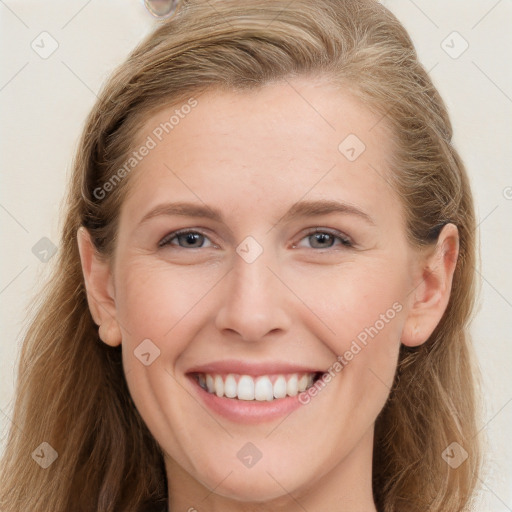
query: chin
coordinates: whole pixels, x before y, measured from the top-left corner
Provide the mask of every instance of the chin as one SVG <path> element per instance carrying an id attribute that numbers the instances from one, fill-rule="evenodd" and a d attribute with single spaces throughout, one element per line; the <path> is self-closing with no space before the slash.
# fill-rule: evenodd
<path id="1" fill-rule="evenodd" d="M 225 498 L 242 502 L 256 503 L 277 502 L 284 500 L 288 502 L 290 498 L 289 493 L 294 493 L 295 487 L 286 479 L 282 478 L 282 475 L 275 475 L 271 472 L 267 473 L 264 467 L 257 472 L 255 468 L 234 470 L 229 475 L 229 470 L 221 471 L 212 479 L 210 474 L 207 478 L 200 478 L 208 489 L 214 489 L 214 493 Z"/>

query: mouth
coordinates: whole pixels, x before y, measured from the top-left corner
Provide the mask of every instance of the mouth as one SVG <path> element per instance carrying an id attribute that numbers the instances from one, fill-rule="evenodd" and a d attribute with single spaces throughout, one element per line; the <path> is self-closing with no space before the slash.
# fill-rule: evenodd
<path id="1" fill-rule="evenodd" d="M 242 401 L 272 402 L 289 397 L 293 397 L 309 389 L 322 376 L 323 372 L 294 373 L 286 374 L 273 374 L 253 376 L 245 374 L 230 373 L 226 374 L 212 373 L 203 373 L 195 372 L 190 375 L 204 391 L 220 398 Z"/>

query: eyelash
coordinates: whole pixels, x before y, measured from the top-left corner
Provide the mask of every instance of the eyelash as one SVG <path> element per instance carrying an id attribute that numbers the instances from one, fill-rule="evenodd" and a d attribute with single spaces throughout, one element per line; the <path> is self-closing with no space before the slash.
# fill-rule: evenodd
<path id="1" fill-rule="evenodd" d="M 331 236 L 340 241 L 342 246 L 346 248 L 352 248 L 354 245 L 349 238 L 339 231 L 325 229 L 315 228 L 307 232 L 300 240 L 301 241 L 316 234 L 326 234 Z M 188 229 L 184 229 L 169 233 L 160 241 L 158 245 L 160 248 L 177 244 L 171 244 L 171 241 L 181 235 L 194 234 L 198 234 L 208 239 L 207 235 L 200 231 Z M 314 249 L 332 249 L 335 245 L 324 248 L 311 248 Z M 204 247 L 194 247 L 191 249 L 200 249 Z M 188 249 L 178 245 L 176 246 L 182 249 Z M 297 244 L 293 244 L 293 248 L 297 248 Z"/>

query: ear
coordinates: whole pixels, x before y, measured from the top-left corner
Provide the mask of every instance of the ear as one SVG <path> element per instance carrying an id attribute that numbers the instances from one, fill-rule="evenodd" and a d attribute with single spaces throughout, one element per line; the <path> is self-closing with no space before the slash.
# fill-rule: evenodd
<path id="1" fill-rule="evenodd" d="M 93 244 L 89 233 L 86 228 L 82 226 L 77 230 L 77 239 L 86 289 L 89 308 L 94 321 L 99 327 L 99 334 L 102 341 L 111 346 L 117 346 L 121 344 L 121 331 L 116 318 L 115 290 L 113 284 L 113 278 L 109 262 L 101 258 Z"/>
<path id="2" fill-rule="evenodd" d="M 402 332 L 401 341 L 404 345 L 412 347 L 421 345 L 428 339 L 440 321 L 447 307 L 451 292 L 453 276 L 456 266 L 459 250 L 459 240 L 457 227 L 453 224 L 446 224 L 439 235 L 435 248 L 420 256 L 418 276 L 414 289 L 411 295 L 410 310 Z"/>

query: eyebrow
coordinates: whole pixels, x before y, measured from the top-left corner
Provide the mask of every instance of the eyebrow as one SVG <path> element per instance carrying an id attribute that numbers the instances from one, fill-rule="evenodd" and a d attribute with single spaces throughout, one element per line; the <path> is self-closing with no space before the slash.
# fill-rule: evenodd
<path id="1" fill-rule="evenodd" d="M 297 217 L 310 216 L 317 216 L 335 213 L 356 216 L 374 226 L 376 225 L 372 218 L 366 213 L 355 206 L 350 204 L 334 200 L 318 200 L 316 201 L 303 201 L 295 203 L 278 222 L 287 222 Z"/>
<path id="2" fill-rule="evenodd" d="M 299 217 L 327 215 L 334 213 L 356 216 L 373 226 L 376 225 L 373 219 L 365 212 L 350 204 L 333 200 L 319 200 L 315 201 L 301 201 L 293 204 L 290 209 L 275 223 L 288 222 Z M 144 215 L 139 224 L 140 225 L 157 216 L 182 216 L 207 218 L 219 222 L 223 222 L 223 217 L 221 211 L 210 206 L 187 202 L 163 203 L 157 206 Z"/>

